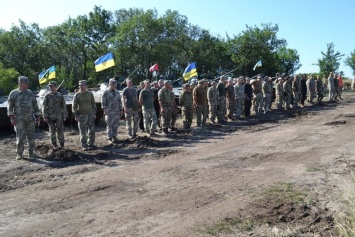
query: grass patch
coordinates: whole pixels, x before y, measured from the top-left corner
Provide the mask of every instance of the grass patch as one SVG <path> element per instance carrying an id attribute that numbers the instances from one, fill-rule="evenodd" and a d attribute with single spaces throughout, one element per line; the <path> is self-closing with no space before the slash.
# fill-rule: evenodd
<path id="1" fill-rule="evenodd" d="M 306 171 L 309 172 L 316 172 L 321 171 L 321 169 L 313 166 L 311 166 L 307 168 Z"/>
<path id="2" fill-rule="evenodd" d="M 234 234 L 238 232 L 239 231 L 252 231 L 256 222 L 253 219 L 236 217 L 237 218 L 225 218 L 225 219 L 218 222 L 207 228 L 206 229 L 206 230 L 202 232 L 204 233 L 216 236 L 222 233 L 227 234 Z"/>

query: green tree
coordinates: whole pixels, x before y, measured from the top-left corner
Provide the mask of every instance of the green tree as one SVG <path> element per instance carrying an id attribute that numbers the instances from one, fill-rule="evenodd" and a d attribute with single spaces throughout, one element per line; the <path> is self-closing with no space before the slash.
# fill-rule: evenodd
<path id="1" fill-rule="evenodd" d="M 353 75 L 355 75 L 355 50 L 354 50 L 349 54 L 351 55 L 347 57 L 344 61 L 345 65 L 346 65 L 352 68 L 353 72 Z"/>
<path id="2" fill-rule="evenodd" d="M 11 68 L 5 69 L 3 64 L 1 62 L 0 65 L 0 96 L 2 93 L 5 94 L 5 95 L 10 93 L 10 91 L 17 87 L 17 78 L 19 77 L 20 73 L 18 72 L 13 68 Z"/>
<path id="3" fill-rule="evenodd" d="M 318 66 L 319 66 L 319 71 L 321 75 L 329 75 L 330 72 L 334 72 L 338 70 L 340 65 L 340 61 L 344 54 L 341 54 L 338 50 L 336 53 L 334 47 L 336 46 L 332 43 L 329 44 L 327 44 L 327 51 L 325 52 L 322 51 L 321 53 L 323 57 L 320 59 L 318 59 L 318 63 L 314 64 Z"/>
<path id="4" fill-rule="evenodd" d="M 291 49 L 287 48 L 284 46 L 283 46 L 279 48 L 278 53 L 278 57 L 279 61 L 280 69 L 279 71 L 284 73 L 288 75 L 293 74 L 303 65 L 301 64 L 300 63 L 299 56 L 297 50 L 295 49 Z"/>

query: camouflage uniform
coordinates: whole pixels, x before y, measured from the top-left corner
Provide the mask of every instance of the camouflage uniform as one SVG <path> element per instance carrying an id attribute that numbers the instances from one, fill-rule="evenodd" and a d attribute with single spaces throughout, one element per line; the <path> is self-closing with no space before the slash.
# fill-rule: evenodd
<path id="1" fill-rule="evenodd" d="M 244 87 L 245 86 L 236 84 L 234 87 L 236 99 L 236 118 L 240 118 L 241 115 L 243 111 L 244 101 L 245 96 L 244 91 Z"/>
<path id="2" fill-rule="evenodd" d="M 218 99 L 218 92 L 217 88 L 211 87 L 210 87 L 207 92 L 207 96 L 209 109 L 209 118 L 211 123 L 215 123 L 215 119 L 217 115 Z"/>
<path id="3" fill-rule="evenodd" d="M 164 133 L 168 133 L 168 129 L 171 121 L 171 95 L 170 90 L 164 87 L 163 88 L 159 90 L 158 96 L 158 100 L 162 102 L 163 110 L 161 113 L 161 118 L 163 131 Z"/>
<path id="4" fill-rule="evenodd" d="M 284 99 L 285 107 L 286 109 L 290 109 L 290 106 L 292 98 L 292 86 L 290 82 L 291 81 L 286 80 L 283 84 L 284 95 Z"/>
<path id="5" fill-rule="evenodd" d="M 139 108 L 137 94 L 136 95 L 136 90 L 132 88 L 125 88 L 122 93 L 126 98 L 127 102 L 126 103 L 127 107 L 125 111 L 125 115 L 126 129 L 128 133 L 128 137 L 129 136 L 135 137 L 138 130 L 138 126 L 139 118 L 138 112 Z M 133 126 L 132 128 L 132 124 L 133 122 Z"/>
<path id="6" fill-rule="evenodd" d="M 193 118 L 193 104 L 192 93 L 189 91 L 183 91 L 180 95 L 179 99 L 179 103 L 181 107 L 182 112 L 182 116 L 183 124 L 185 129 L 190 129 L 191 127 L 192 122 Z"/>
<path id="7" fill-rule="evenodd" d="M 35 96 L 30 90 L 21 91 L 20 89 L 16 89 L 11 91 L 8 98 L 8 103 L 7 112 L 8 116 L 14 116 L 16 123 L 14 127 L 16 134 L 16 141 L 17 153 L 21 158 L 24 150 L 24 143 L 27 137 L 29 148 L 29 155 L 33 154 L 35 147 L 35 141 L 34 137 L 36 116 L 40 116 L 41 114 L 36 101 Z"/>
<path id="8" fill-rule="evenodd" d="M 316 85 L 317 99 L 318 103 L 322 101 L 323 97 L 323 83 L 321 78 L 320 78 L 316 80 Z"/>
<path id="9" fill-rule="evenodd" d="M 72 107 L 72 111 L 75 117 L 80 119 L 78 124 L 80 135 L 81 147 L 86 148 L 94 145 L 95 141 L 95 125 L 96 109 L 97 111 L 96 104 L 94 98 L 93 93 L 89 91 L 82 93 L 79 91 L 74 95 L 73 100 Z M 84 106 L 89 111 L 84 113 L 83 114 L 82 110 Z M 87 129 L 89 133 L 87 137 L 87 135 Z"/>
<path id="10" fill-rule="evenodd" d="M 308 99 L 310 103 L 313 103 L 313 101 L 316 95 L 315 90 L 315 82 L 313 78 L 309 78 L 307 81 L 307 87 L 308 95 Z"/>
<path id="11" fill-rule="evenodd" d="M 256 116 L 257 115 L 262 112 L 263 103 L 262 86 L 261 81 L 256 80 L 250 83 L 252 85 L 253 93 L 253 105 Z"/>
<path id="12" fill-rule="evenodd" d="M 156 130 L 157 122 L 157 115 L 154 106 L 155 91 L 153 89 L 147 90 L 148 89 L 143 89 L 140 93 L 139 99 L 142 103 L 142 109 L 144 125 L 145 131 L 150 134 L 154 134 Z M 148 107 L 145 106 L 147 105 Z"/>
<path id="13" fill-rule="evenodd" d="M 105 119 L 106 125 L 107 123 L 106 130 L 108 139 L 112 140 L 112 139 L 116 140 L 117 136 L 117 133 L 119 125 L 119 120 L 121 115 L 122 109 L 122 104 L 120 92 L 116 89 L 111 90 L 107 88 L 102 94 L 101 101 L 102 109 L 106 111 Z"/>
<path id="14" fill-rule="evenodd" d="M 272 87 L 272 83 L 265 81 L 262 85 L 262 89 L 264 101 L 264 113 L 270 112 L 271 110 L 271 99 Z"/>
<path id="15" fill-rule="evenodd" d="M 297 109 L 298 107 L 298 105 L 300 97 L 300 84 L 298 80 L 299 79 L 294 79 L 292 82 L 293 101 L 293 109 Z"/>
<path id="16" fill-rule="evenodd" d="M 225 87 L 226 87 L 224 83 L 223 82 L 219 82 L 217 86 L 218 90 L 219 90 L 218 95 L 218 121 L 221 122 L 225 121 L 226 109 L 226 92 Z M 224 91 L 224 94 L 221 94 L 221 92 L 223 93 Z"/>
<path id="17" fill-rule="evenodd" d="M 284 94 L 283 85 L 281 81 L 280 80 L 277 84 L 276 89 L 276 103 L 278 110 L 283 109 Z"/>
<path id="18" fill-rule="evenodd" d="M 329 96 L 329 100 L 334 100 L 334 99 L 336 95 L 334 82 L 334 78 L 330 76 L 328 78 L 328 82 Z"/>
<path id="19" fill-rule="evenodd" d="M 65 142 L 64 138 L 63 121 L 68 115 L 68 114 L 65 101 L 63 95 L 59 92 L 54 92 L 56 93 L 49 92 L 44 96 L 43 107 L 43 117 L 47 119 L 48 121 L 50 136 L 52 144 L 55 146 L 57 145 L 56 142 L 57 138 L 56 137 L 56 133 L 57 131 L 58 140 L 62 148 L 64 146 L 64 142 Z"/>
<path id="20" fill-rule="evenodd" d="M 203 87 L 199 84 L 199 86 L 195 87 L 193 90 L 193 96 L 195 105 L 196 115 L 196 120 L 197 126 L 205 125 L 206 123 L 208 113 L 207 108 L 207 97 L 205 88 Z"/>
<path id="21" fill-rule="evenodd" d="M 175 99 L 175 95 L 173 91 L 171 91 L 170 93 L 171 99 L 170 97 L 171 107 L 171 123 L 170 121 L 171 129 L 174 130 L 175 130 L 175 125 L 177 118 L 177 107 Z"/>

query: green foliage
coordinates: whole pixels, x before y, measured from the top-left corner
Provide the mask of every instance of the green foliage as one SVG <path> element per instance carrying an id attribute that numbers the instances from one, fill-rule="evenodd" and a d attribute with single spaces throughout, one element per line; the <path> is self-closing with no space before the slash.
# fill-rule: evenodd
<path id="1" fill-rule="evenodd" d="M 283 72 L 287 75 L 293 74 L 295 72 L 303 65 L 301 64 L 300 63 L 299 56 L 297 50 L 293 49 L 289 49 L 284 46 L 283 46 L 279 48 L 278 53 L 278 59 L 280 67 L 279 71 Z"/>
<path id="2" fill-rule="evenodd" d="M 323 50 L 321 53 L 323 55 L 322 59 L 318 59 L 318 63 L 314 64 L 317 65 L 318 65 L 320 70 L 320 74 L 325 75 L 329 75 L 330 72 L 334 72 L 338 70 L 340 65 L 340 61 L 341 59 L 344 55 L 337 51 L 336 53 L 334 47 L 336 46 L 332 43 L 329 44 L 327 44 L 327 50 L 324 54 Z"/>
<path id="3" fill-rule="evenodd" d="M 355 75 L 355 50 L 354 50 L 349 54 L 351 55 L 347 57 L 344 61 L 345 65 L 346 65 L 352 68 L 353 72 L 353 75 Z"/>
<path id="4" fill-rule="evenodd" d="M 17 87 L 17 78 L 18 78 L 20 74 L 13 68 L 5 69 L 2 63 L 0 63 L 0 95 L 3 93 L 5 95 L 9 94 L 11 90 L 12 90 Z"/>

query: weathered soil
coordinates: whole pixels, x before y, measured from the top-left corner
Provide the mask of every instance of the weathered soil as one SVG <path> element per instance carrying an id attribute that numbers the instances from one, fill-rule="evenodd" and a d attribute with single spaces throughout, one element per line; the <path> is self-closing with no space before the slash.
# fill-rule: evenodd
<path id="1" fill-rule="evenodd" d="M 105 137 L 105 127 L 102 121 L 97 128 L 96 137 L 97 150 L 81 151 L 79 143 L 79 133 L 75 127 L 66 127 L 66 146 L 64 150 L 52 149 L 47 131 L 36 130 L 36 151 L 42 158 L 36 159 L 15 160 L 15 137 L 13 133 L 2 133 L 0 139 L 0 236 L 198 236 L 339 236 L 334 219 L 338 212 L 347 211 L 343 201 L 349 196 L 353 186 L 352 173 L 355 166 L 355 158 L 353 134 L 355 127 L 355 95 L 347 94 L 341 102 L 309 105 L 296 111 L 277 111 L 264 115 L 256 116 L 222 125 L 208 125 L 185 132 L 179 122 L 177 131 L 167 137 L 159 136 L 148 138 L 141 131 L 135 139 L 128 139 L 121 121 L 119 142 L 110 146 Z"/>

